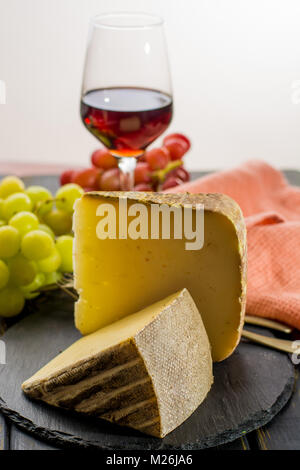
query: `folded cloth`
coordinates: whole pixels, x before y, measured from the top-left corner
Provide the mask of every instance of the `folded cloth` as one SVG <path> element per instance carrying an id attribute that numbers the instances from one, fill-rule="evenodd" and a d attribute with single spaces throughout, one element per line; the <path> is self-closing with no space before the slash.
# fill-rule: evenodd
<path id="1" fill-rule="evenodd" d="M 289 185 L 283 174 L 264 162 L 256 161 L 250 161 L 235 169 L 216 173 L 172 189 L 167 192 L 188 192 L 192 193 L 209 192 L 216 192 L 226 194 L 235 200 L 240 206 L 246 219 L 248 235 L 248 280 L 247 313 L 253 315 L 275 319 L 300 329 L 300 189 Z"/>

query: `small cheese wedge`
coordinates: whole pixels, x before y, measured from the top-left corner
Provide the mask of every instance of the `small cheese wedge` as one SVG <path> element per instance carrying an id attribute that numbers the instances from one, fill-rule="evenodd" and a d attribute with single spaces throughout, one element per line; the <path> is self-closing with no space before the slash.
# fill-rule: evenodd
<path id="1" fill-rule="evenodd" d="M 201 314 L 212 348 L 213 360 L 222 361 L 233 352 L 239 341 L 244 319 L 246 292 L 246 229 L 240 208 L 233 200 L 223 194 L 178 194 L 103 192 L 92 192 L 84 195 L 75 205 L 74 224 L 75 239 L 74 260 L 75 287 L 79 294 L 79 299 L 75 306 L 75 324 L 82 334 L 88 334 L 175 292 L 180 289 L 187 288 L 191 294 Z M 163 239 L 160 232 L 159 239 L 132 239 L 128 237 L 124 239 L 98 239 L 97 230 L 100 219 L 99 208 L 109 205 L 114 206 L 118 222 L 120 213 L 120 201 L 126 199 L 129 208 L 136 203 L 142 204 L 147 210 L 150 224 L 152 206 L 164 204 L 170 207 L 179 209 L 189 204 L 195 208 L 193 212 L 194 220 L 198 204 L 204 204 L 204 247 L 198 250 L 186 250 L 187 238 L 176 239 L 174 235 L 174 220 L 171 216 L 170 239 Z"/>
<path id="2" fill-rule="evenodd" d="M 56 406 L 95 416 L 118 424 L 127 426 L 157 437 L 163 437 L 182 423 L 192 414 L 205 398 L 213 382 L 210 344 L 198 310 L 188 291 L 185 289 L 144 309 L 79 340 L 55 358 L 21 386 L 28 396 Z"/>

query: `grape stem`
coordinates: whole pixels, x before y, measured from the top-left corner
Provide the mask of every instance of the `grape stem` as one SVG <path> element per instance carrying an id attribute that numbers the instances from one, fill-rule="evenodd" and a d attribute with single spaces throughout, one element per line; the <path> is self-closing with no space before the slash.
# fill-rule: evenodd
<path id="1" fill-rule="evenodd" d="M 162 184 L 165 180 L 167 175 L 175 169 L 183 165 L 183 161 L 181 160 L 175 160 L 170 162 L 169 162 L 167 166 L 163 169 L 157 170 L 156 171 L 152 173 L 152 177 L 157 181 Z"/>

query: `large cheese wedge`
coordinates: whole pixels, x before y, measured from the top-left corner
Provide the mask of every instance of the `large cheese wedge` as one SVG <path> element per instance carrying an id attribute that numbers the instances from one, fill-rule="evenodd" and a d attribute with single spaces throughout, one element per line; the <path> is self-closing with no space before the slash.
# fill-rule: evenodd
<path id="1" fill-rule="evenodd" d="M 245 305 L 246 283 L 246 231 L 243 217 L 239 206 L 229 197 L 219 194 L 201 194 L 197 195 L 181 194 L 128 193 L 117 192 L 113 193 L 94 192 L 86 194 L 76 202 L 74 218 L 75 244 L 74 258 L 75 270 L 75 286 L 79 294 L 79 299 L 75 307 L 75 322 L 77 327 L 83 334 L 87 334 L 138 310 L 184 287 L 188 289 L 201 313 L 212 348 L 213 359 L 218 362 L 229 356 L 238 344 L 243 324 Z M 198 250 L 186 250 L 187 239 L 174 239 L 174 222 L 175 218 L 171 217 L 171 239 L 132 239 L 128 237 L 124 239 L 98 239 L 96 232 L 100 219 L 101 205 L 109 204 L 114 206 L 118 221 L 120 201 L 126 199 L 128 207 L 136 203 L 143 204 L 147 209 L 150 223 L 150 207 L 154 204 L 165 204 L 171 207 L 178 208 L 189 205 L 203 204 L 205 208 L 204 217 L 204 247 Z M 197 209 L 193 211 L 195 218 Z"/>
<path id="2" fill-rule="evenodd" d="M 22 385 L 24 392 L 33 398 L 45 401 L 49 404 L 99 417 L 118 424 L 128 426 L 154 436 L 163 437 L 177 427 L 190 416 L 205 398 L 212 384 L 212 361 L 209 341 L 198 310 L 193 300 L 187 290 L 183 290 L 157 303 L 123 319 L 79 340 L 44 367 Z"/>

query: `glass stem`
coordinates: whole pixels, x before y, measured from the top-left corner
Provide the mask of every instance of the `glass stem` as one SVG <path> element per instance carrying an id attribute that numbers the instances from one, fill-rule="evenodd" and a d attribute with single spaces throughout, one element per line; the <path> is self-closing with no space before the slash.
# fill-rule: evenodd
<path id="1" fill-rule="evenodd" d="M 121 188 L 122 191 L 133 191 L 134 187 L 134 173 L 137 163 L 137 159 L 134 157 L 122 157 L 118 158 L 118 166 L 120 170 Z"/>

